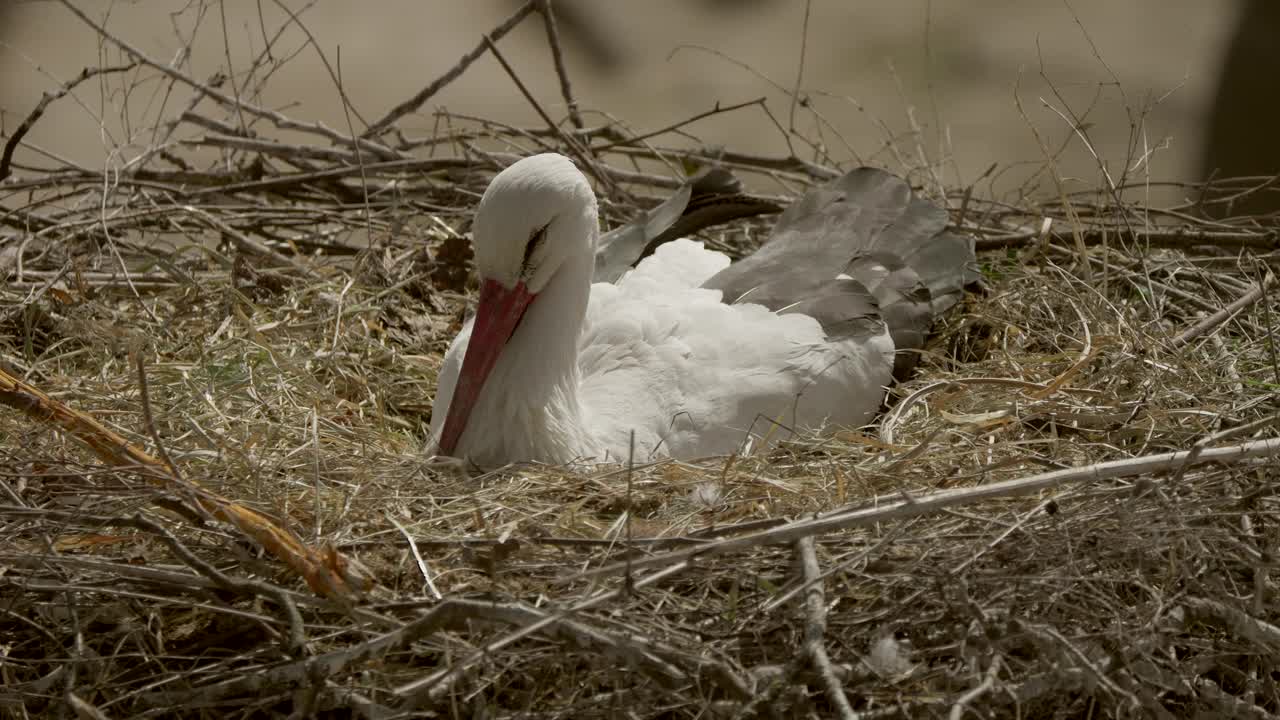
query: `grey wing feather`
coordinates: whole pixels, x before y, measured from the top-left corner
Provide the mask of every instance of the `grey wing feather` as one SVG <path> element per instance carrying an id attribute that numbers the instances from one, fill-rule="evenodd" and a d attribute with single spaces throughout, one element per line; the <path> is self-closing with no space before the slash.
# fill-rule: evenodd
<path id="1" fill-rule="evenodd" d="M 813 277 L 801 291 L 792 279 L 781 279 L 760 284 L 735 299 L 735 302 L 747 302 L 762 305 L 781 314 L 790 313 L 803 313 L 818 320 L 828 337 L 850 338 L 875 336 L 884 331 L 884 325 L 876 298 L 860 283 L 853 280 Z"/>
<path id="2" fill-rule="evenodd" d="M 691 183 L 687 183 L 669 198 L 634 221 L 602 235 L 597 242 L 593 282 L 614 283 L 635 264 L 651 241 L 667 230 L 678 221 L 688 205 L 693 188 Z"/>
<path id="3" fill-rule="evenodd" d="M 782 213 L 769 240 L 756 252 L 713 276 L 703 286 L 723 290 L 725 302 L 756 302 L 776 311 L 805 312 L 818 319 L 830 339 L 862 335 L 887 326 L 898 352 L 893 375 L 901 380 L 914 366 L 936 317 L 960 300 L 964 288 L 978 280 L 972 239 L 947 231 L 948 212 L 928 201 L 914 197 L 910 186 L 902 179 L 876 168 L 859 168 L 823 187 L 812 190 Z"/>
<path id="4" fill-rule="evenodd" d="M 651 254 L 661 245 L 677 238 L 687 236 L 704 228 L 728 222 L 735 219 L 779 212 L 781 208 L 772 202 L 742 193 L 742 182 L 725 168 L 711 167 L 699 172 L 668 199 L 630 223 L 602 235 L 597 244 L 594 282 L 615 282 L 641 259 Z"/>

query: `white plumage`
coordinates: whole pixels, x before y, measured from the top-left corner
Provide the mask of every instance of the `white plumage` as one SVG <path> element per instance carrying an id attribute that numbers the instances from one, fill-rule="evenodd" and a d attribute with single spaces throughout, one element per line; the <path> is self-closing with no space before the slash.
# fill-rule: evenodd
<path id="1" fill-rule="evenodd" d="M 729 257 L 686 239 L 665 244 L 615 284 L 592 282 L 597 226 L 595 197 L 587 181 L 567 158 L 546 153 L 521 160 L 496 176 L 481 201 L 473 227 L 476 263 L 483 287 L 477 312 L 449 347 L 440 375 L 431 427 L 433 450 L 490 467 L 516 461 L 626 461 L 632 432 L 636 462 L 664 456 L 683 458 L 734 453 L 749 439 L 776 441 L 799 429 L 863 425 L 877 409 L 892 378 L 895 346 L 884 323 L 874 319 L 872 331 L 830 337 L 817 319 L 801 312 L 780 313 L 749 302 L 725 304 L 721 291 L 699 287 L 729 264 Z M 833 280 L 844 268 L 830 268 Z"/>

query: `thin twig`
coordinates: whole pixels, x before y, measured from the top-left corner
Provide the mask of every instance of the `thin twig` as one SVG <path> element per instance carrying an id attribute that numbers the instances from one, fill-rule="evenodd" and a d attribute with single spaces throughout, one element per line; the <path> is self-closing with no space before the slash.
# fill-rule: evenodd
<path id="1" fill-rule="evenodd" d="M 45 92 L 35 107 L 14 130 L 5 144 L 0 159 L 0 182 L 11 174 L 11 163 L 13 155 L 22 138 L 26 136 L 51 103 L 63 97 L 84 81 L 95 76 L 129 71 L 139 65 L 137 61 L 123 65 L 95 68 L 86 67 L 74 78 L 65 83 L 52 93 Z"/>
<path id="2" fill-rule="evenodd" d="M 589 150 L 597 155 L 604 152 L 618 147 L 636 145 L 648 139 L 669 133 L 711 116 L 729 112 L 755 105 L 763 105 L 766 99 L 765 97 L 760 97 L 753 100 L 742 102 L 722 107 L 717 100 L 713 108 L 659 129 L 639 135 L 627 137 L 604 145 L 596 146 L 590 146 Z"/>
<path id="3" fill-rule="evenodd" d="M 286 649 L 291 653 L 301 652 L 306 646 L 306 634 L 304 622 L 296 604 L 285 589 L 261 581 L 232 578 L 198 557 L 166 528 L 136 513 L 131 519 L 132 524 L 158 536 L 178 558 L 201 575 L 215 582 L 218 586 L 227 590 L 266 597 L 275 601 L 285 613 L 290 631 L 287 637 Z"/>
<path id="4" fill-rule="evenodd" d="M 486 36 L 490 52 L 494 55 L 525 98 L 549 127 L 557 132 L 564 145 L 598 182 L 610 191 L 617 187 L 609 175 L 601 171 L 593 157 L 576 139 L 561 129 L 544 110 L 491 39 Z"/>
<path id="5" fill-rule="evenodd" d="M 138 348 L 134 353 L 143 419 L 144 424 L 162 460 L 167 468 L 176 478 L 181 479 L 181 475 L 169 455 L 155 424 L 150 398 L 142 348 Z"/>
<path id="6" fill-rule="evenodd" d="M 59 0 L 63 5 L 87 25 L 136 60 L 200 92 L 224 105 L 268 120 L 280 128 L 322 136 L 337 144 L 349 147 L 358 147 L 383 159 L 407 159 L 407 156 L 363 137 L 354 141 L 349 137 L 319 123 L 305 123 L 296 121 L 281 113 L 244 101 L 240 101 L 186 75 L 169 65 L 154 60 L 137 48 L 109 31 L 102 25 L 92 20 L 70 0 Z"/>
<path id="7" fill-rule="evenodd" d="M 1226 322 L 1237 313 L 1256 302 L 1263 297 L 1267 289 L 1273 285 L 1276 277 L 1274 273 L 1268 272 L 1264 278 L 1250 291 L 1216 312 L 1204 318 L 1174 338 L 1170 344 L 1175 348 L 1180 348 Z"/>
<path id="8" fill-rule="evenodd" d="M 413 557 L 422 576 L 426 587 L 429 593 L 434 599 L 441 600 L 443 597 L 433 582 L 429 568 L 418 547 L 417 542 L 401 524 L 389 512 L 386 517 L 404 537 Z"/>
<path id="9" fill-rule="evenodd" d="M 791 542 L 802 537 L 865 526 L 885 521 L 929 514 L 948 508 L 996 498 L 1029 494 L 1066 484 L 1148 475 L 1173 469 L 1189 458 L 1191 450 L 1117 460 L 987 484 L 982 486 L 938 491 L 871 508 L 832 513 L 817 519 L 796 521 L 774 528 L 712 543 L 696 548 L 671 552 L 629 562 L 632 571 L 658 567 L 774 543 Z M 1207 450 L 1194 459 L 1195 464 L 1214 462 L 1228 463 L 1280 455 L 1280 437 Z M 616 563 L 584 573 L 587 577 L 622 573 L 628 564 Z"/>
<path id="10" fill-rule="evenodd" d="M 519 625 L 537 625 L 555 635 L 561 635 L 573 640 L 581 646 L 594 646 L 628 661 L 659 683 L 676 685 L 688 678 L 683 671 L 653 654 L 640 638 L 625 638 L 604 632 L 578 621 L 560 617 L 521 605 L 457 600 L 446 600 L 445 604 L 456 604 L 474 619 L 496 621 Z M 405 699 L 405 709 L 415 707 L 429 699 L 438 698 L 451 687 L 455 680 L 466 673 L 471 663 L 459 663 L 451 667 L 441 669 L 423 678 L 396 687 L 393 693 Z M 489 656 L 511 642 L 510 635 L 485 646 L 485 656 Z"/>
<path id="11" fill-rule="evenodd" d="M 807 536 L 796 540 L 794 547 L 802 572 L 802 580 L 806 588 L 804 594 L 805 625 L 803 651 L 823 682 L 825 695 L 842 720 L 851 720 L 857 717 L 832 666 L 825 644 L 827 610 L 823 583 L 812 536 Z"/>
<path id="12" fill-rule="evenodd" d="M 297 260 L 264 245 L 231 226 L 215 215 L 195 205 L 187 205 L 183 208 L 191 214 L 200 218 L 224 234 L 236 244 L 243 251 L 274 259 L 298 271 L 306 277 L 318 277 L 317 273 L 309 267 Z"/>
<path id="13" fill-rule="evenodd" d="M 981 682 L 958 698 L 951 708 L 949 715 L 949 720 L 962 720 L 965 709 L 977 699 L 991 691 L 994 686 L 1001 667 L 1001 657 L 997 654 L 992 660 Z"/>
<path id="14" fill-rule="evenodd" d="M 1275 338 L 1275 329 L 1272 318 L 1269 294 L 1269 285 L 1266 280 L 1272 273 L 1259 261 L 1255 260 L 1256 264 L 1262 267 L 1257 274 L 1262 276 L 1257 282 L 1262 291 L 1262 306 L 1265 323 L 1267 348 L 1273 374 L 1273 381 L 1280 387 L 1280 354 L 1277 350 Z"/>
<path id="15" fill-rule="evenodd" d="M 569 118 L 574 127 L 578 130 L 583 130 L 585 126 L 582 119 L 577 102 L 573 95 L 570 82 L 563 58 L 555 14 L 553 8 L 553 0 L 540 0 L 539 9 L 543 17 L 549 45 L 551 50 L 553 61 L 559 81 L 562 95 L 565 101 Z"/>
<path id="16" fill-rule="evenodd" d="M 795 116 L 797 108 L 800 103 L 800 96 L 805 66 L 807 51 L 808 34 L 812 4 L 811 0 L 806 0 L 804 9 L 802 25 L 800 54 L 797 65 L 796 79 L 791 93 L 789 115 L 789 129 L 792 133 L 796 132 Z"/>
<path id="17" fill-rule="evenodd" d="M 428 100 L 463 73 L 473 63 L 482 56 L 491 43 L 502 38 L 538 7 L 541 0 L 528 0 L 520 8 L 504 21 L 484 35 L 476 47 L 461 57 L 456 64 L 409 99 L 392 108 L 388 113 L 368 127 L 361 137 L 366 139 L 376 137 L 382 134 L 401 118 L 416 111 Z"/>
<path id="18" fill-rule="evenodd" d="M 1129 231 L 1117 228 L 1099 228 L 1085 227 L 1079 231 L 1081 241 L 1087 246 L 1099 245 L 1108 242 L 1134 242 L 1155 247 L 1177 248 L 1214 247 L 1227 249 L 1246 248 L 1261 250 L 1271 250 L 1280 249 L 1280 231 L 1213 231 L 1191 228 L 1141 230 Z M 1038 230 L 980 237 L 975 240 L 976 251 L 984 251 L 1020 247 L 1035 244 L 1041 238 Z"/>

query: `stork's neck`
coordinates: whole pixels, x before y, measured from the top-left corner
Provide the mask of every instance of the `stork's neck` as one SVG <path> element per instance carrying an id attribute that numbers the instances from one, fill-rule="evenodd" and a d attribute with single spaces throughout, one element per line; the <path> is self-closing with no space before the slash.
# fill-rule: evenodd
<path id="1" fill-rule="evenodd" d="M 586 426 L 579 393 L 581 378 L 578 364 L 579 342 L 588 303 L 594 262 L 593 253 L 581 253 L 568 258 L 533 301 L 500 356 L 468 425 L 468 455 L 482 464 L 489 458 L 497 465 L 513 457 L 560 463 L 595 454 L 595 441 Z"/>

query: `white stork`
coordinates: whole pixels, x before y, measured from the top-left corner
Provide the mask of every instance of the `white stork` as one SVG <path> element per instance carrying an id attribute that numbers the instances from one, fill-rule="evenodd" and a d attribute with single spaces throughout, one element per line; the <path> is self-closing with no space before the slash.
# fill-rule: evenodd
<path id="1" fill-rule="evenodd" d="M 748 439 L 774 441 L 796 430 L 862 426 L 879 409 L 891 379 L 911 369 L 915 354 L 898 351 L 919 349 L 936 315 L 957 301 L 964 285 L 975 280 L 972 241 L 946 231 L 946 212 L 913 196 L 907 183 L 883 171 L 863 167 L 804 197 L 782 215 L 769 241 L 751 256 L 731 265 L 728 257 L 684 238 L 666 244 L 615 283 L 592 283 L 598 228 L 597 203 L 589 182 L 565 156 L 542 153 L 516 162 L 493 178 L 481 201 L 473 223 L 474 256 L 482 287 L 476 313 L 451 344 L 440 373 L 431 426 L 431 450 L 491 467 L 517 461 L 643 461 L 658 457 L 689 458 L 738 452 Z"/>

